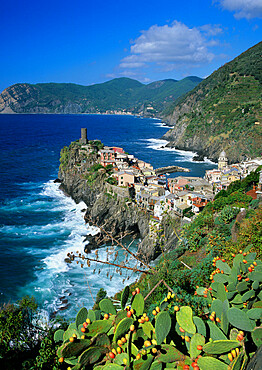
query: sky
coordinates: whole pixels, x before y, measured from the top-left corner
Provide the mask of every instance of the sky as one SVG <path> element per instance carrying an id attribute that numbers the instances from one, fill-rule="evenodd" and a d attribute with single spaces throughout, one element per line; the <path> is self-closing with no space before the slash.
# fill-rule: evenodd
<path id="1" fill-rule="evenodd" d="M 193 75 L 205 78 L 218 68 L 262 40 L 262 0 L 135 0 L 52 0 L 10 0 L 1 2 L 0 19 L 1 40 L 0 47 L 0 91 L 15 83 L 66 82 L 88 85 L 102 82 L 119 77 L 130 77 L 145 83 L 170 78 L 179 80 L 187 76 Z"/>

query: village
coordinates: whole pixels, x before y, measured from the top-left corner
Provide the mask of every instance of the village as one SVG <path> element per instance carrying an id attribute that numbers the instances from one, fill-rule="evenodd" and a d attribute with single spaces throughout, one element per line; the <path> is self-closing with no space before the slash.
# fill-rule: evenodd
<path id="1" fill-rule="evenodd" d="M 107 181 L 107 191 L 124 198 L 130 198 L 142 209 L 146 211 L 157 221 L 161 221 L 164 214 L 170 213 L 174 216 L 178 216 L 190 222 L 209 202 L 213 200 L 216 194 L 222 190 L 226 190 L 232 182 L 242 179 L 262 165 L 262 159 L 261 157 L 235 164 L 229 165 L 225 151 L 222 151 L 219 157 L 217 168 L 206 171 L 204 178 L 188 176 L 180 176 L 173 178 L 166 178 L 166 175 L 158 175 L 151 164 L 136 158 L 131 154 L 126 153 L 123 148 L 112 146 L 103 146 L 103 148 L 98 150 L 99 163 L 102 167 L 111 169 L 111 174 Z M 88 143 L 86 129 L 82 129 L 80 142 L 82 150 L 92 151 L 93 147 Z M 258 188 L 253 187 L 248 193 L 254 199 L 261 195 L 261 176 Z"/>

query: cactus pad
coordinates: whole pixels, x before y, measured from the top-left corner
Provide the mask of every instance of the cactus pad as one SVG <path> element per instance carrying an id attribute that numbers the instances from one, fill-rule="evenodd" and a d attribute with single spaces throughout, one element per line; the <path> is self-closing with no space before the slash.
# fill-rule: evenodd
<path id="1" fill-rule="evenodd" d="M 255 325 L 254 325 L 248 317 L 246 313 L 239 309 L 234 307 L 233 307 L 228 310 L 228 319 L 232 326 L 245 331 L 251 331 L 253 330 Z"/>
<path id="2" fill-rule="evenodd" d="M 195 359 L 199 354 L 200 356 L 201 350 L 196 349 L 198 348 L 196 347 L 200 345 L 203 346 L 204 346 L 205 342 L 205 338 L 201 334 L 197 333 L 193 335 L 190 342 L 190 348 L 189 352 L 192 359 L 193 358 Z"/>
<path id="3" fill-rule="evenodd" d="M 157 357 L 158 360 L 164 363 L 169 363 L 177 361 L 182 361 L 185 356 L 176 348 L 173 345 L 165 344 L 161 346 L 161 353 Z"/>
<path id="4" fill-rule="evenodd" d="M 228 365 L 220 361 L 215 358 L 211 357 L 207 356 L 209 357 L 200 357 L 198 361 L 198 365 L 200 369 L 201 370 L 205 370 L 209 369 L 216 370 L 228 370 Z"/>
<path id="5" fill-rule="evenodd" d="M 129 294 L 129 286 L 125 286 L 125 287 L 122 292 L 121 297 L 121 306 L 122 310 L 124 309 L 126 304 L 128 300 Z"/>
<path id="6" fill-rule="evenodd" d="M 184 306 L 180 308 L 180 309 L 176 314 L 176 318 L 179 325 L 187 332 L 191 334 L 195 334 L 196 332 L 196 327 L 193 322 L 193 317 L 192 310 L 191 308 L 187 306 Z"/>
<path id="7" fill-rule="evenodd" d="M 88 330 L 87 335 L 90 336 L 94 336 L 98 334 L 99 333 L 107 333 L 110 329 L 112 325 L 112 321 L 110 320 L 99 320 L 95 321 L 88 326 Z"/>
<path id="8" fill-rule="evenodd" d="M 103 299 L 99 302 L 99 306 L 101 310 L 102 311 L 106 313 L 112 313 L 110 314 L 114 315 L 116 314 L 116 310 L 111 300 L 106 298 L 104 299 Z"/>
<path id="9" fill-rule="evenodd" d="M 64 330 L 60 329 L 58 329 L 54 334 L 54 341 L 56 342 L 63 341 Z"/>
<path id="10" fill-rule="evenodd" d="M 95 347 L 91 347 L 84 351 L 79 357 L 78 362 L 83 366 L 84 366 L 95 363 L 96 362 L 105 354 L 107 350 L 106 349 L 102 347 L 94 346 Z"/>
<path id="11" fill-rule="evenodd" d="M 212 355 L 216 354 L 220 354 L 229 352 L 233 349 L 239 347 L 241 345 L 239 341 L 233 340 L 219 340 L 211 342 L 210 342 L 204 345 L 202 350 L 208 354 L 212 354 Z"/>
<path id="12" fill-rule="evenodd" d="M 171 319 L 169 313 L 165 311 L 163 311 L 158 314 L 155 321 L 155 331 L 157 343 L 159 345 L 162 343 L 167 336 L 171 328 Z"/>
<path id="13" fill-rule="evenodd" d="M 83 340 L 71 343 L 72 342 L 66 343 L 61 352 L 62 357 L 69 357 L 78 356 L 84 349 L 88 348 L 91 343 L 91 341 L 87 339 Z"/>
<path id="14" fill-rule="evenodd" d="M 79 325 L 84 323 L 86 321 L 88 312 L 86 308 L 84 307 L 82 307 L 79 311 L 76 317 L 76 322 L 75 322 L 77 329 Z"/>
<path id="15" fill-rule="evenodd" d="M 136 294 L 134 298 L 132 303 L 132 307 L 135 311 L 135 314 L 138 316 L 142 315 L 144 311 L 144 298 L 141 293 L 137 294 Z"/>
<path id="16" fill-rule="evenodd" d="M 113 338 L 113 342 L 116 342 L 117 340 L 128 332 L 131 325 L 133 324 L 134 320 L 131 318 L 124 318 L 124 319 L 120 321 L 116 328 L 115 333 Z"/>

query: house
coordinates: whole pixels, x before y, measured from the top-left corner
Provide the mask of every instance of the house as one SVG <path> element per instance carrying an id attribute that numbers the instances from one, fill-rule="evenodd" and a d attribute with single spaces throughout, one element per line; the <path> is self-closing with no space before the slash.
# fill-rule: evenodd
<path id="1" fill-rule="evenodd" d="M 165 196 L 165 209 L 169 211 L 174 210 L 176 202 L 178 198 L 178 196 L 174 194 L 171 193 Z"/>
<path id="2" fill-rule="evenodd" d="M 165 196 L 161 196 L 163 197 L 159 197 L 158 201 L 155 203 L 154 208 L 154 217 L 158 218 L 161 222 L 163 215 L 162 217 L 164 210 L 165 212 Z"/>
<path id="3" fill-rule="evenodd" d="M 101 165 L 105 167 L 106 165 L 111 164 L 115 165 L 115 152 L 113 150 L 107 149 L 103 149 L 99 151 L 100 155 L 100 161 Z"/>
<path id="4" fill-rule="evenodd" d="M 133 172 L 122 171 L 124 172 L 118 172 L 118 186 L 126 186 L 133 185 L 135 182 L 135 176 Z"/>
<path id="5" fill-rule="evenodd" d="M 205 178 L 209 183 L 213 184 L 217 184 L 221 182 L 222 171 L 215 169 L 212 170 L 207 170 L 205 174 Z"/>

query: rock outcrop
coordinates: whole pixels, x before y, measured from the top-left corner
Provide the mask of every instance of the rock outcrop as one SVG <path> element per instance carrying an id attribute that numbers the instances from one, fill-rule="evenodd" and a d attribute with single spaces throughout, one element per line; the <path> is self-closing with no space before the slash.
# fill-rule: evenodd
<path id="1" fill-rule="evenodd" d="M 138 253 L 141 259 L 149 261 L 155 259 L 162 251 L 162 239 L 164 236 L 165 242 L 165 250 L 174 248 L 177 241 L 177 237 L 174 233 L 170 222 L 164 220 L 160 228 L 163 229 L 163 234 L 160 238 L 158 233 L 150 233 L 150 218 L 147 212 L 141 209 L 129 198 L 120 196 L 110 192 L 110 188 L 105 180 L 109 176 L 105 169 L 100 168 L 93 173 L 91 169 L 98 165 L 96 153 L 88 154 L 83 151 L 78 143 L 72 143 L 69 148 L 66 147 L 62 149 L 60 159 L 61 163 L 57 181 L 61 182 L 60 187 L 65 193 L 73 198 L 78 204 L 81 200 L 86 203 L 85 218 L 86 222 L 101 227 L 105 232 L 101 232 L 93 236 L 86 236 L 87 243 L 85 247 L 86 254 L 93 250 L 111 240 L 107 233 L 117 239 L 127 235 L 135 237 L 140 237 L 142 240 L 138 248 Z"/>

